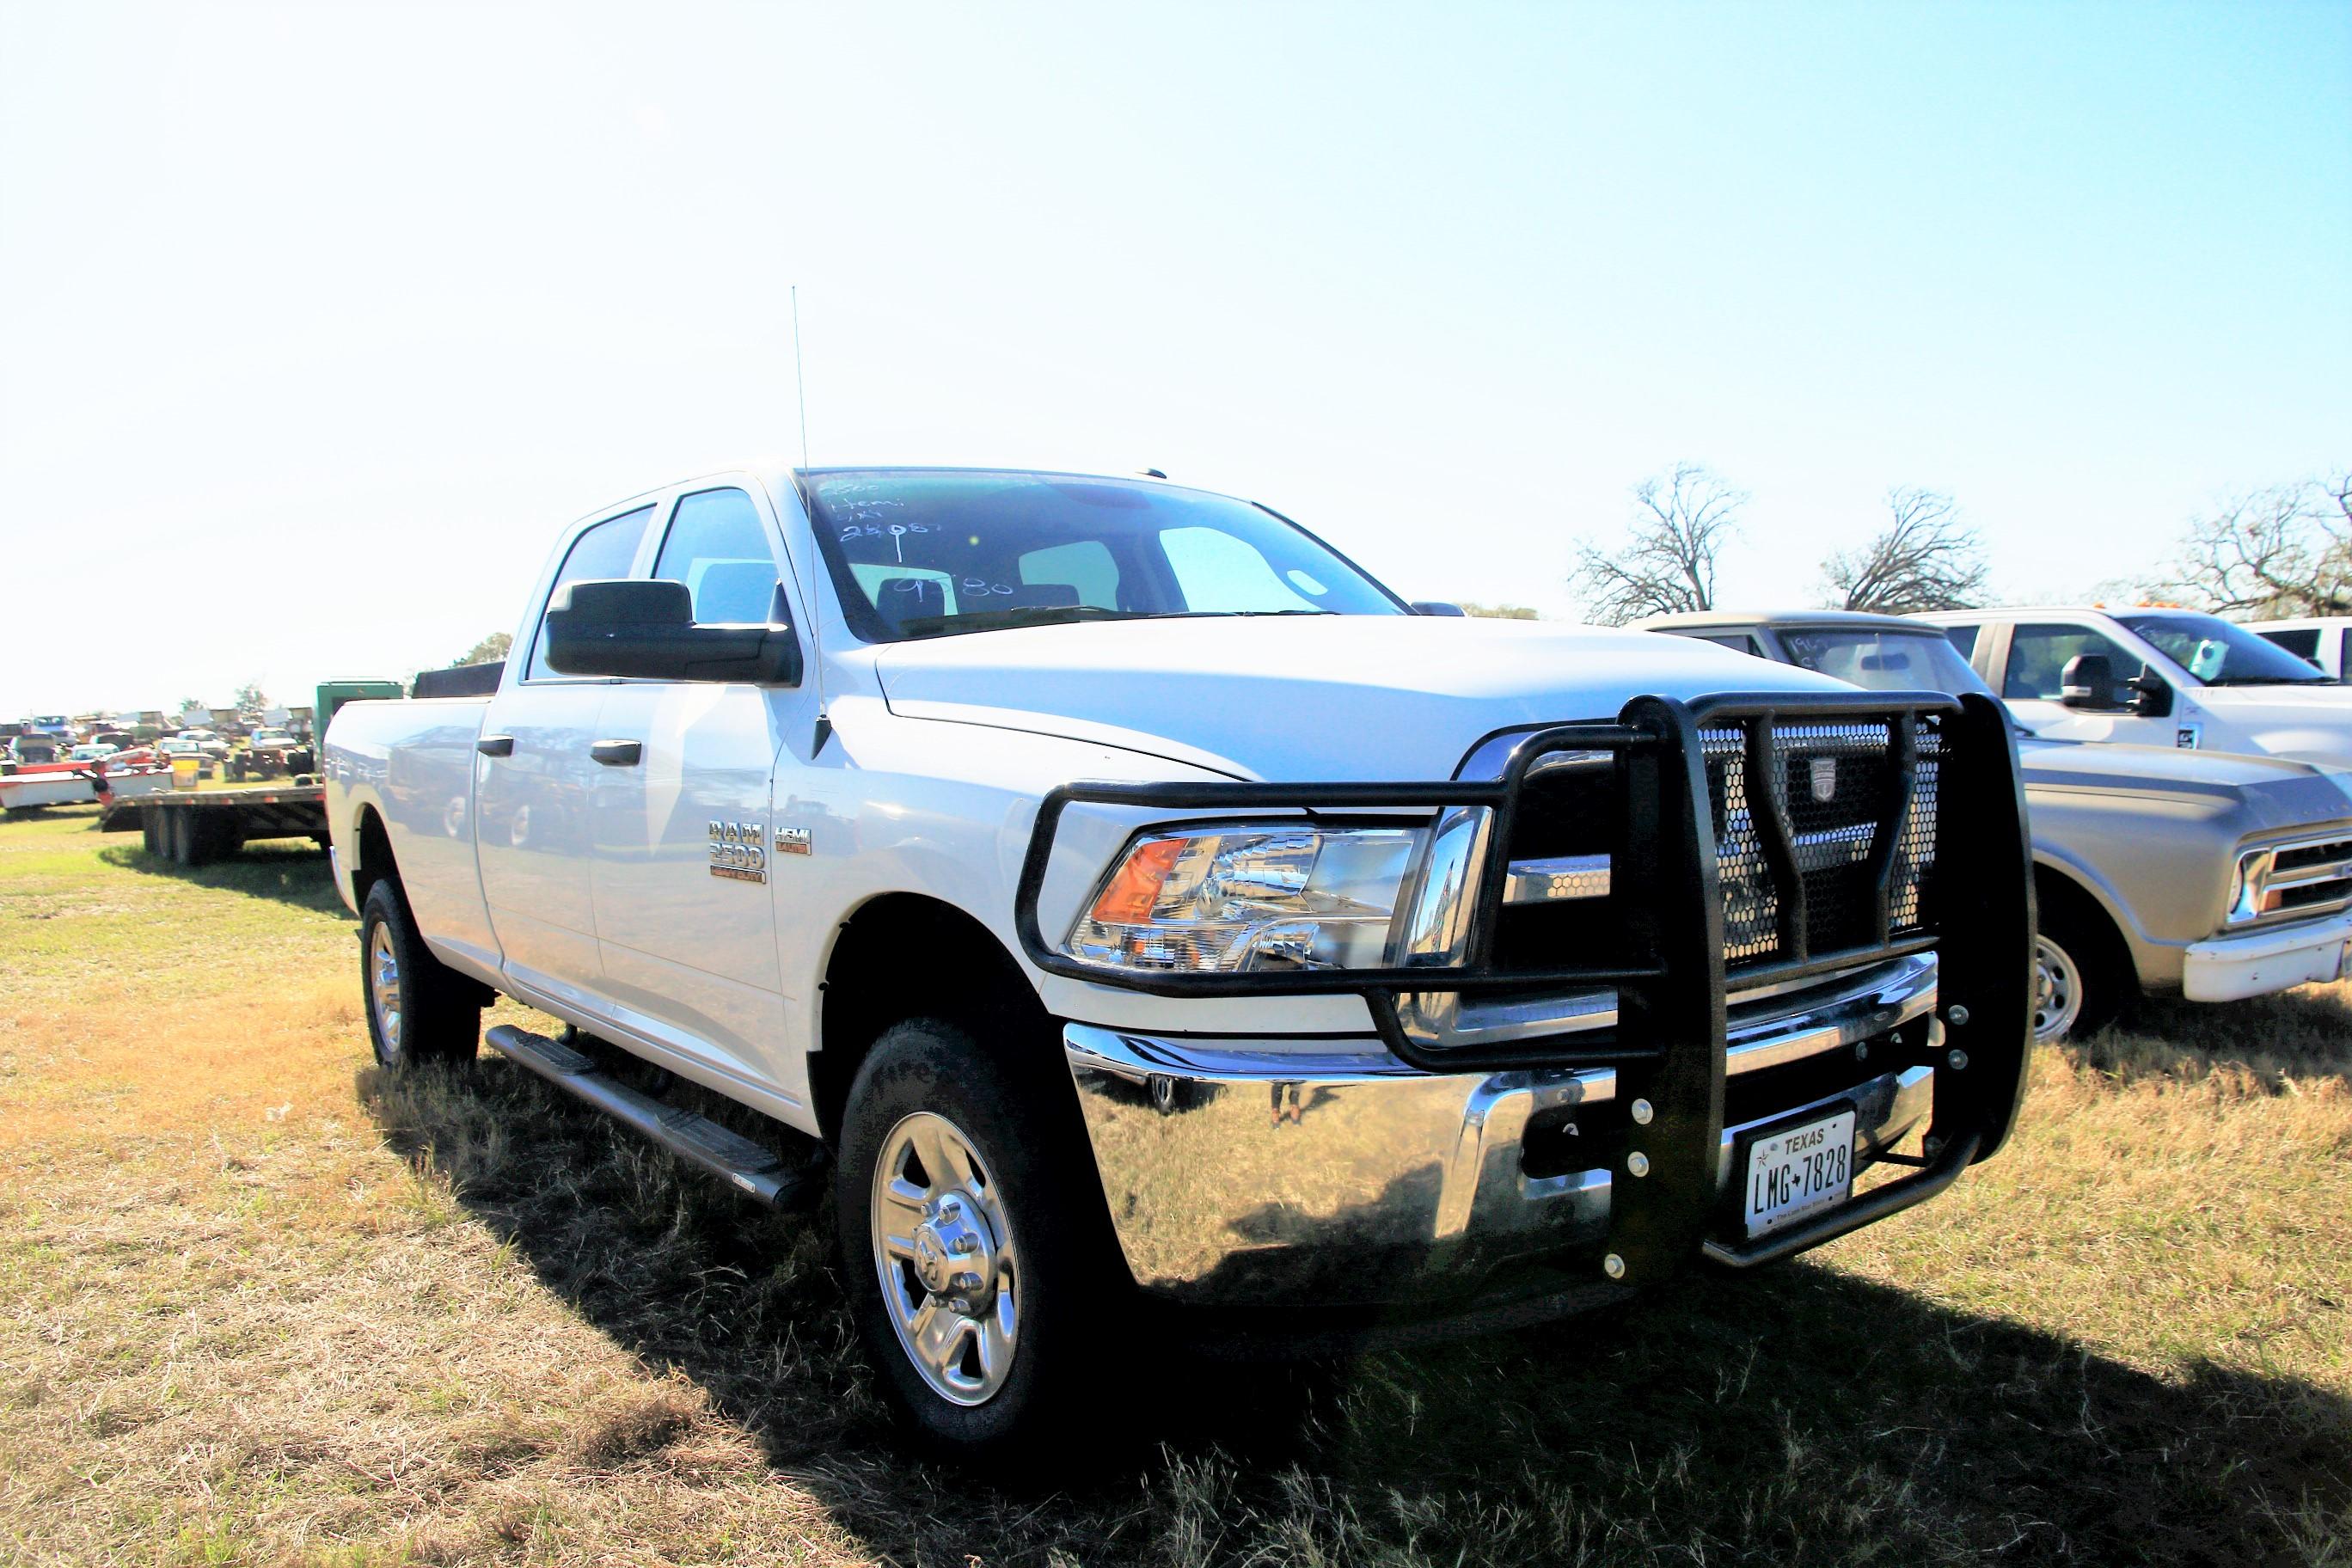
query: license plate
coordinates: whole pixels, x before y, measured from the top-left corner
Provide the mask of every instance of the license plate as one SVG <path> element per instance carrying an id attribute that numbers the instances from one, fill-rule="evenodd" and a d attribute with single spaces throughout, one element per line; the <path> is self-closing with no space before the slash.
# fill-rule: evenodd
<path id="1" fill-rule="evenodd" d="M 1747 1237 L 1759 1237 L 1846 1202 L 1852 1191 L 1855 1112 L 1848 1108 L 1753 1136 L 1748 1147 L 1743 1206 Z"/>

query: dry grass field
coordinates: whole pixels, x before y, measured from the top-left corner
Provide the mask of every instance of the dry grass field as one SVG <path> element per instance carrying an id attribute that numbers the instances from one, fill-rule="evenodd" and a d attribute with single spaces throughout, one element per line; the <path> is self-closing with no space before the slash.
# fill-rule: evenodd
<path id="1" fill-rule="evenodd" d="M 787 1563 L 1531 1564 L 2352 1563 L 2352 1009 L 2331 989 L 2231 1009 L 2150 1008 L 2133 1033 L 2042 1057 L 2020 1136 L 1944 1200 L 1779 1269 L 1543 1330 L 1310 1367 L 1179 1379 L 1145 1342 L 1124 1368 L 1140 1417 L 1179 1407 L 1180 1439 L 1093 1478 L 1041 1472 L 1011 1490 L 909 1460 L 893 1447 L 854 1346 L 822 1221 L 756 1210 L 487 1054 L 474 1071 L 395 1085 L 373 1070 L 358 1014 L 354 931 L 307 844 L 175 873 L 73 810 L 0 826 L 0 1561 L 11 1563 Z"/>

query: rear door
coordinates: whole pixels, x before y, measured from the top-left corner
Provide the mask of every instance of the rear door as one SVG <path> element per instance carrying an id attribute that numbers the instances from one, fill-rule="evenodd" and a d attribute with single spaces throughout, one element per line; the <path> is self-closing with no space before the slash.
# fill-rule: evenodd
<path id="1" fill-rule="evenodd" d="M 622 1023 L 657 1042 L 763 1087 L 796 1083 L 783 1054 L 784 1015 L 770 877 L 772 834 L 771 791 L 779 754 L 793 738 L 805 744 L 814 734 L 816 704 L 813 685 L 789 689 L 743 682 L 629 680 L 612 687 L 600 720 L 604 739 L 635 746 L 635 761 L 599 768 L 594 782 L 594 905 L 605 988 Z M 677 498 L 649 574 L 687 584 L 700 624 L 777 624 L 788 621 L 781 539 L 758 485 L 713 484 Z"/>
<path id="2" fill-rule="evenodd" d="M 509 976 L 552 998 L 595 1009 L 602 973 L 593 910 L 590 802 L 602 768 L 591 757 L 607 693 L 615 689 L 609 678 L 562 676 L 544 662 L 544 599 L 485 717 L 476 765 L 478 859 L 484 897 Z M 575 535 L 550 585 L 549 595 L 570 582 L 630 576 L 656 509 L 646 504 L 599 521 Z"/>

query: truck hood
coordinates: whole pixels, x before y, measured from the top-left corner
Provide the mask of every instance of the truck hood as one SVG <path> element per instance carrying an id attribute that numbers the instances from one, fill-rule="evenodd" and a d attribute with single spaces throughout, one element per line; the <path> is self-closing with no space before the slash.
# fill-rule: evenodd
<path id="1" fill-rule="evenodd" d="M 2352 767 L 2352 687 L 2282 685 L 2263 687 L 2208 687 L 2198 689 L 2195 698 L 2216 717 L 2235 727 L 2251 744 L 2273 756 L 2299 759 L 2335 768 Z"/>
<path id="2" fill-rule="evenodd" d="M 2021 775 L 2030 800 L 2063 792 L 2150 798 L 2199 796 L 2244 803 L 2254 820 L 2250 828 L 2284 828 L 2342 819 L 2352 813 L 2352 781 L 2306 763 L 2284 758 L 2120 744 L 2091 744 L 2020 738 Z"/>
<path id="3" fill-rule="evenodd" d="M 1161 755 L 1242 778 L 1311 782 L 1445 780 L 1475 742 L 1498 729 L 1613 717 L 1628 700 L 1645 693 L 1684 699 L 1721 691 L 1847 691 L 1843 682 L 1694 640 L 1552 623 L 1467 618 L 1357 616 L 1218 617 L 1051 625 L 880 646 L 874 663 L 893 713 L 1021 730 Z"/>

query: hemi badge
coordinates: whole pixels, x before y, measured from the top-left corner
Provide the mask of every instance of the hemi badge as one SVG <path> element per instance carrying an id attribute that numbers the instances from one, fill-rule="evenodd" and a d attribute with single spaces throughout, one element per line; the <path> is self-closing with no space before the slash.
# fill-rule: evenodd
<path id="1" fill-rule="evenodd" d="M 797 827 L 778 827 L 774 838 L 774 849 L 781 854 L 806 856 L 812 853 L 811 837 L 808 829 Z"/>
<path id="2" fill-rule="evenodd" d="M 1835 757 L 1818 755 L 1810 760 L 1810 789 L 1812 799 L 1818 803 L 1828 803 L 1834 797 L 1836 787 L 1836 762 Z"/>

